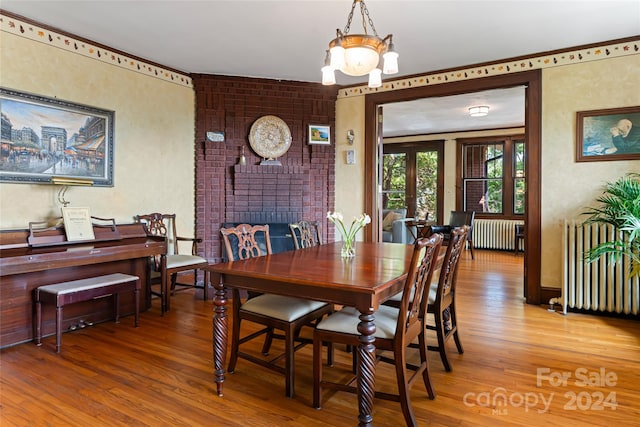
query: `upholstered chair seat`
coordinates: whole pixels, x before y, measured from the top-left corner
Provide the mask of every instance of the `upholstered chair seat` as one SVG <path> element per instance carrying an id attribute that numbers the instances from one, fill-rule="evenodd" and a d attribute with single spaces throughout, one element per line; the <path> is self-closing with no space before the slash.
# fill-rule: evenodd
<path id="1" fill-rule="evenodd" d="M 243 311 L 257 314 L 274 318 L 282 321 L 291 322 L 309 313 L 322 308 L 328 304 L 322 302 L 292 297 L 269 294 L 262 294 L 247 300 L 242 306 Z"/>

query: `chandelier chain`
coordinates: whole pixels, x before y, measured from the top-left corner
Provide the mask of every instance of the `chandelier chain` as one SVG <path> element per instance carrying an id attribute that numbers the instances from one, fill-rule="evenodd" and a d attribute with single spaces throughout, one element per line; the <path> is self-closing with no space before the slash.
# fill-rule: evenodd
<path id="1" fill-rule="evenodd" d="M 354 11 L 356 4 L 356 2 L 354 1 L 350 12 L 348 16 L 348 20 L 343 32 L 344 35 L 348 34 L 350 29 L 350 27 L 352 20 Z"/>
<path id="2" fill-rule="evenodd" d="M 361 12 L 363 19 L 363 26 L 365 33 L 366 34 L 367 34 L 365 21 L 365 14 L 366 16 L 369 24 L 373 32 L 376 37 L 379 37 L 376 30 L 372 20 L 369 14 L 369 12 L 364 2 L 362 0 L 361 5 Z"/>
<path id="3" fill-rule="evenodd" d="M 362 18 L 362 24 L 365 35 L 368 35 L 367 28 L 367 21 L 373 32 L 376 37 L 379 37 L 369 13 L 368 9 L 365 4 L 363 0 L 357 0 L 353 2 L 351 10 L 348 16 L 348 20 L 343 32 L 344 36 L 345 35 L 349 34 L 350 28 L 352 21 L 356 3 L 360 3 L 360 10 Z M 366 20 L 364 19 L 366 15 Z"/>

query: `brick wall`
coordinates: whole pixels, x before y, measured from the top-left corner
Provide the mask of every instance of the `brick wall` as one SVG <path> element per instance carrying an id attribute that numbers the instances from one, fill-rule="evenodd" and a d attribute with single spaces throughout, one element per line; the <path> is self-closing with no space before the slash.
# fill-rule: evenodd
<path id="1" fill-rule="evenodd" d="M 221 258 L 220 225 L 225 222 L 247 222 L 252 223 L 289 222 L 301 219 L 321 221 L 323 238 L 327 240 L 326 212 L 333 209 L 335 194 L 335 145 L 307 145 L 308 124 L 330 125 L 333 134 L 335 127 L 335 114 L 336 88 L 313 83 L 192 74 L 196 97 L 196 235 L 204 240 L 198 252 L 213 262 Z M 283 166 L 260 166 L 261 158 L 251 150 L 248 139 L 251 126 L 257 119 L 266 115 L 275 115 L 285 121 L 291 131 L 292 143 L 288 151 L 279 160 Z M 206 131 L 221 131 L 225 133 L 225 142 L 206 142 Z M 237 165 L 243 147 L 247 162 L 245 166 Z"/>

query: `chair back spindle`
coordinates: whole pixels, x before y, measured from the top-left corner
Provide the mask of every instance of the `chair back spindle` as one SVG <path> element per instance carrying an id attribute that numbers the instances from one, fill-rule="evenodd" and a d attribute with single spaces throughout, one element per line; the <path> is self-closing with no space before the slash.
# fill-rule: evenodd
<path id="1" fill-rule="evenodd" d="M 269 228 L 268 224 L 262 225 L 257 225 L 241 224 L 235 227 L 225 228 L 221 228 L 221 234 L 222 234 L 228 260 L 241 260 L 273 253 L 272 252 L 269 233 Z M 264 238 L 261 242 L 258 238 L 258 234 L 262 234 Z M 229 238 L 233 235 L 233 239 Z"/>
<path id="2" fill-rule="evenodd" d="M 295 223 L 290 223 L 289 227 L 294 245 L 295 249 L 301 249 L 323 244 L 322 243 L 319 227 L 319 223 L 316 221 L 308 221 L 302 220 Z"/>
<path id="3" fill-rule="evenodd" d="M 407 331 L 415 325 L 422 327 L 421 321 L 425 317 L 427 304 L 422 302 L 427 301 L 427 295 L 437 261 L 439 251 L 443 241 L 443 236 L 440 234 L 435 234 L 427 238 L 420 238 L 416 240 L 410 266 L 404 288 L 402 300 L 400 306 L 398 323 L 396 335 L 399 336 Z M 403 327 L 405 331 L 398 329 Z"/>
<path id="4" fill-rule="evenodd" d="M 167 245 L 167 255 L 178 254 L 178 249 L 176 246 L 176 214 L 170 214 L 152 213 L 145 215 L 137 215 L 136 219 L 143 224 L 148 235 L 165 238 Z"/>
<path id="5" fill-rule="evenodd" d="M 465 245 L 469 230 L 469 226 L 463 226 L 454 228 L 451 233 L 449 242 L 440 274 L 438 285 L 438 290 L 436 296 L 436 304 L 440 301 L 448 297 L 451 293 L 455 292 L 455 287 L 460 256 Z"/>

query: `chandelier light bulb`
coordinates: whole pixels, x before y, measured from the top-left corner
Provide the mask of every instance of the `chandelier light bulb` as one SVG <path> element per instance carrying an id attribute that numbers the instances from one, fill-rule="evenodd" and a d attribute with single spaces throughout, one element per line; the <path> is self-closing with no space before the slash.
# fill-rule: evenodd
<path id="1" fill-rule="evenodd" d="M 330 49 L 330 66 L 335 70 L 340 70 L 344 66 L 345 62 L 345 49 L 339 44 L 337 44 Z"/>
<path id="2" fill-rule="evenodd" d="M 376 68 L 369 72 L 369 79 L 368 86 L 371 88 L 376 88 L 381 86 L 382 85 L 381 76 L 382 72 L 380 69 Z"/>
<path id="3" fill-rule="evenodd" d="M 324 65 L 321 70 L 322 72 L 322 84 L 325 85 L 332 85 L 336 84 L 335 74 L 334 69 L 330 66 Z"/>
<path id="4" fill-rule="evenodd" d="M 330 53 L 327 49 L 326 53 L 324 65 L 321 69 L 322 75 L 322 85 L 332 85 L 336 83 L 334 70 L 330 64 Z"/>
<path id="5" fill-rule="evenodd" d="M 398 64 L 397 60 L 398 56 L 399 56 L 397 52 L 393 51 L 388 51 L 383 56 L 384 62 L 383 69 L 383 73 L 387 75 L 394 74 L 398 73 Z"/>

